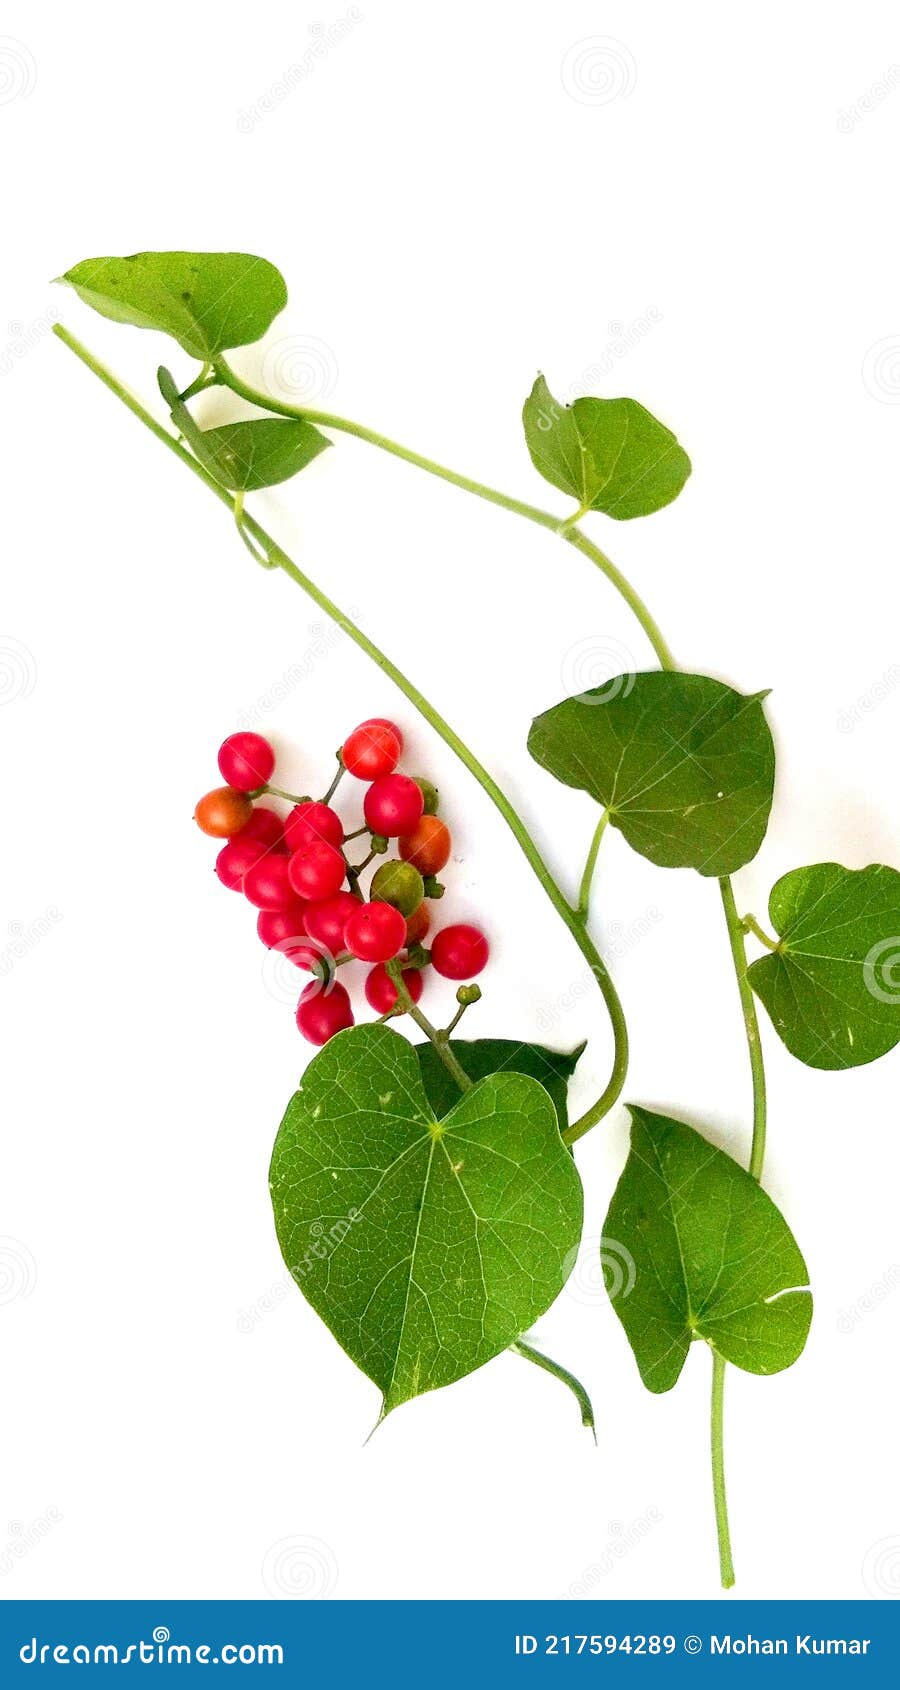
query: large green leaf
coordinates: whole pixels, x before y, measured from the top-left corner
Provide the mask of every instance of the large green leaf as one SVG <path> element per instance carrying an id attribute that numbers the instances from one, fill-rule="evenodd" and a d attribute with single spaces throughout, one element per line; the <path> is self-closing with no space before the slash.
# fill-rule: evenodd
<path id="1" fill-rule="evenodd" d="M 209 362 L 223 351 L 258 341 L 287 302 L 287 289 L 279 271 L 268 261 L 249 254 L 229 252 L 175 252 L 143 252 L 126 257 L 100 257 L 83 260 L 58 279 L 74 288 L 86 303 L 109 319 L 168 333 L 192 356 Z"/>
<path id="2" fill-rule="evenodd" d="M 522 412 L 529 453 L 538 472 L 552 484 L 575 497 L 583 507 L 602 511 L 620 521 L 652 513 L 671 502 L 681 490 L 692 468 L 675 435 L 637 402 L 627 398 L 605 399 L 584 396 L 565 406 L 552 398 L 543 375 L 539 375 Z"/>
<path id="3" fill-rule="evenodd" d="M 174 377 L 162 366 L 157 373 L 160 390 L 169 407 L 172 419 L 199 459 L 223 486 L 232 491 L 249 491 L 281 483 L 301 470 L 332 442 L 305 420 L 263 418 L 223 425 L 212 429 L 201 429 L 178 394 Z"/>
<path id="4" fill-rule="evenodd" d="M 272 1159 L 271 1188 L 278 1236 L 285 1261 L 304 1294 L 351 1357 L 383 1392 L 384 1413 L 422 1392 L 451 1383 L 485 1363 L 518 1339 L 549 1306 L 562 1288 L 582 1227 L 582 1191 L 574 1163 L 560 1137 L 555 1110 L 544 1088 L 530 1077 L 504 1072 L 475 1084 L 440 1122 L 428 1103 L 415 1050 L 393 1029 L 377 1025 L 351 1029 L 334 1038 L 310 1064 L 281 1124 Z"/>
<path id="5" fill-rule="evenodd" d="M 773 1374 L 793 1364 L 804 1347 L 813 1311 L 807 1269 L 794 1238 L 775 1204 L 743 1168 L 686 1124 L 632 1105 L 631 1151 L 607 1215 L 601 1249 L 604 1263 L 616 1265 L 609 1293 L 636 1358 L 643 1382 L 652 1392 L 667 1392 L 679 1377 L 692 1340 L 705 1339 L 725 1360 L 755 1374 Z"/>
<path id="6" fill-rule="evenodd" d="M 662 867 L 691 867 L 706 875 L 722 876 L 734 872 L 756 854 L 767 827 L 774 782 L 774 747 L 761 705 L 766 693 L 745 696 L 709 677 L 662 671 L 623 676 L 558 705 L 534 719 L 527 745 L 534 759 L 565 784 L 589 792 L 604 808 L 635 850 Z"/>
<path id="7" fill-rule="evenodd" d="M 567 1102 L 568 1084 L 584 1048 L 584 1043 L 570 1052 L 559 1052 L 537 1045 L 502 1039 L 483 1039 L 474 1041 L 451 1040 L 451 1048 L 468 1077 L 474 1081 L 495 1073 L 510 1072 L 527 1075 L 539 1081 L 550 1095 L 556 1109 L 561 1133 L 568 1124 Z M 443 1118 L 459 1099 L 459 1088 L 432 1044 L 424 1043 L 415 1047 L 428 1100 L 438 1119 Z"/>
<path id="8" fill-rule="evenodd" d="M 780 937 L 778 950 L 750 964 L 749 977 L 781 1038 L 793 1055 L 812 1067 L 831 1070 L 859 1066 L 880 1057 L 900 1042 L 900 872 L 880 864 L 853 871 L 834 863 L 823 863 L 789 872 L 774 885 L 769 902 L 770 919 Z"/>

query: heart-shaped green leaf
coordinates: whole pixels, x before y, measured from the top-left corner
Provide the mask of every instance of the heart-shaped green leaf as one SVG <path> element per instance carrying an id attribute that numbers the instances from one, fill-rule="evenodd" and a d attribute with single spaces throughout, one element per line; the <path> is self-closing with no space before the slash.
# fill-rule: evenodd
<path id="1" fill-rule="evenodd" d="M 538 1045 L 503 1039 L 484 1039 L 475 1041 L 451 1040 L 451 1049 L 469 1078 L 475 1082 L 491 1074 L 512 1072 L 530 1076 L 540 1082 L 549 1094 L 556 1108 L 560 1131 L 564 1131 L 568 1124 L 567 1099 L 568 1083 L 585 1048 L 583 1044 L 570 1052 L 557 1052 Z M 429 1104 L 440 1120 L 460 1100 L 458 1087 L 432 1044 L 424 1043 L 415 1047 Z"/>
<path id="2" fill-rule="evenodd" d="M 534 719 L 527 745 L 535 760 L 566 785 L 587 791 L 609 811 L 610 819 L 636 851 L 662 867 L 692 867 L 705 875 L 722 876 L 734 872 L 757 853 L 767 826 L 774 784 L 774 747 L 761 705 L 766 693 L 746 696 L 715 680 L 698 675 L 655 671 L 618 677 L 603 686 L 565 701 Z"/>
<path id="3" fill-rule="evenodd" d="M 231 491 L 249 491 L 274 485 L 291 478 L 332 443 L 312 425 L 303 420 L 263 418 L 223 425 L 207 430 L 201 429 L 185 404 L 179 397 L 174 377 L 162 366 L 157 373 L 160 390 L 170 409 L 172 420 L 200 461 L 221 484 Z"/>
<path id="4" fill-rule="evenodd" d="M 627 398 L 607 399 L 580 397 L 570 405 L 562 405 L 551 396 L 544 377 L 539 375 L 523 409 L 525 435 L 532 461 L 541 475 L 553 485 L 577 499 L 581 507 L 600 510 L 620 521 L 652 513 L 670 503 L 679 493 L 691 471 L 691 462 L 672 432 L 636 401 Z"/>
<path id="5" fill-rule="evenodd" d="M 770 919 L 780 938 L 778 950 L 750 964 L 749 978 L 786 1047 L 800 1060 L 815 1068 L 834 1070 L 863 1065 L 883 1055 L 900 1042 L 900 873 L 888 866 L 876 865 L 853 871 L 834 863 L 822 863 L 789 872 L 774 885 L 769 902 Z"/>
<path id="6" fill-rule="evenodd" d="M 632 1348 L 645 1386 L 653 1392 L 666 1392 L 678 1381 L 692 1339 L 704 1339 L 726 1360 L 753 1374 L 773 1374 L 791 1365 L 803 1350 L 811 1320 L 812 1301 L 805 1262 L 787 1225 L 774 1203 L 742 1167 L 688 1125 L 631 1105 L 631 1150 L 605 1221 L 601 1252 L 609 1294 Z"/>
<path id="7" fill-rule="evenodd" d="M 264 259 L 245 253 L 167 252 L 144 252 L 125 257 L 100 257 L 83 260 L 58 279 L 74 288 L 83 300 L 102 315 L 116 321 L 165 332 L 174 337 L 189 355 L 208 362 L 225 350 L 258 341 L 287 302 L 287 288 L 277 268 Z"/>
<path id="8" fill-rule="evenodd" d="M 560 1138 L 556 1114 L 545 1089 L 532 1078 L 512 1073 L 493 1075 L 475 1084 L 440 1122 L 428 1104 L 415 1051 L 400 1034 L 378 1025 L 351 1029 L 334 1038 L 310 1064 L 281 1124 L 272 1159 L 271 1188 L 278 1238 L 286 1263 L 304 1294 L 354 1361 L 382 1390 L 385 1413 L 412 1397 L 459 1379 L 507 1348 L 546 1310 L 562 1288 L 582 1227 L 582 1190 L 572 1158 Z"/>

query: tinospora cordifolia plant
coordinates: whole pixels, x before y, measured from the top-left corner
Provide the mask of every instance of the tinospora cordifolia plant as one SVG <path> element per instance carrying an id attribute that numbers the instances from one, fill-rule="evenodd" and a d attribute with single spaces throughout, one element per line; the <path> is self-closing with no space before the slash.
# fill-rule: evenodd
<path id="1" fill-rule="evenodd" d="M 433 1026 L 419 1045 L 403 1034 L 415 1005 L 402 974 L 426 956 L 422 939 L 400 934 L 396 888 L 374 921 L 388 979 L 375 991 L 376 1024 L 350 1025 L 345 1004 L 312 1029 L 328 1040 L 307 1066 L 276 1137 L 270 1177 L 278 1241 L 303 1293 L 382 1395 L 382 1414 L 425 1391 L 450 1384 L 510 1348 L 567 1382 L 591 1425 L 590 1403 L 577 1379 L 528 1344 L 527 1332 L 560 1293 L 581 1237 L 584 1199 L 573 1148 L 620 1100 L 628 1067 L 624 1008 L 589 929 L 591 882 L 604 829 L 617 827 L 633 849 L 663 869 L 694 870 L 720 901 L 749 1056 L 753 1138 L 747 1168 L 690 1124 L 630 1103 L 631 1149 L 608 1210 L 603 1244 L 619 1267 L 607 1286 L 645 1387 L 660 1394 L 675 1386 L 692 1344 L 705 1344 L 711 1358 L 711 1439 L 713 1488 L 722 1584 L 734 1583 L 722 1449 L 726 1365 L 764 1376 L 789 1367 L 803 1352 L 813 1310 L 807 1268 L 787 1222 L 763 1188 L 767 1093 L 756 1001 L 762 1001 L 775 1033 L 799 1061 L 819 1069 L 846 1069 L 881 1057 L 900 1041 L 900 873 L 882 864 L 854 870 L 828 860 L 795 868 L 772 887 L 768 931 L 737 902 L 732 878 L 759 852 L 767 829 L 776 765 L 764 690 L 745 691 L 681 669 L 643 600 L 581 525 L 594 512 L 614 522 L 647 516 L 676 498 L 691 470 L 675 434 L 633 399 L 583 397 L 561 406 L 539 376 L 523 406 L 524 436 L 535 470 L 572 504 L 559 515 L 506 495 L 345 418 L 270 396 L 240 374 L 229 354 L 262 338 L 288 298 L 276 267 L 250 254 L 166 252 L 85 259 L 60 278 L 103 317 L 167 334 L 200 369 L 156 375 L 168 418 L 162 422 L 62 326 L 54 333 L 232 513 L 242 539 L 259 565 L 285 573 L 360 646 L 458 757 L 497 807 L 595 978 L 611 1029 L 613 1054 L 607 1087 L 580 1118 L 569 1120 L 566 1088 L 579 1054 L 548 1051 L 532 1041 L 460 1040 Z M 245 506 L 246 496 L 306 470 L 337 434 L 350 435 L 546 529 L 598 569 L 636 616 L 658 665 L 541 709 L 530 727 L 529 751 L 544 771 L 595 800 L 598 822 L 574 897 L 555 880 L 509 795 L 401 669 L 307 576 Z M 209 829 L 225 839 L 219 878 L 250 893 L 275 944 L 304 937 L 284 932 L 276 899 L 295 896 L 294 917 L 329 898 L 346 901 L 311 917 L 327 951 L 360 941 L 347 899 L 360 901 L 333 821 L 326 851 L 293 849 L 273 872 L 258 869 L 252 827 L 269 829 L 272 852 L 289 821 L 253 822 L 249 794 L 268 795 L 271 767 L 240 767 L 224 743 L 227 790 L 246 799 Z M 259 412 L 253 419 L 204 428 L 195 401 L 210 388 L 228 389 Z M 318 846 L 331 788 L 297 817 L 296 834 Z M 334 974 L 319 956 L 311 986 L 322 995 Z M 389 830 L 366 816 L 371 849 Z M 397 734 L 396 723 L 379 723 L 378 745 Z"/>

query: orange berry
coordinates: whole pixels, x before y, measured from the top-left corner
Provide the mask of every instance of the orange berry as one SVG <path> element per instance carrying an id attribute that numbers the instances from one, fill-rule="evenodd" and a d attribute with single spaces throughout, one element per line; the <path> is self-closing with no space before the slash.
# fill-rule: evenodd
<path id="1" fill-rule="evenodd" d="M 436 815 L 424 814 L 412 833 L 401 838 L 399 844 L 400 857 L 411 864 L 424 876 L 437 874 L 448 862 L 451 852 L 451 835 L 445 823 Z"/>
<path id="2" fill-rule="evenodd" d="M 253 813 L 252 801 L 246 794 L 228 786 L 224 786 L 210 791 L 199 800 L 194 811 L 194 819 L 205 834 L 217 838 L 231 838 L 245 826 Z"/>
<path id="3" fill-rule="evenodd" d="M 413 945 L 421 942 L 429 930 L 431 917 L 427 904 L 423 901 L 407 920 L 407 945 Z"/>

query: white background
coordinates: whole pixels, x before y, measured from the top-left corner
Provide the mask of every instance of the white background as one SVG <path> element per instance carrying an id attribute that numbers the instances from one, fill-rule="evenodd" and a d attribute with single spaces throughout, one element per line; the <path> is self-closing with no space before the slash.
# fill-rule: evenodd
<path id="1" fill-rule="evenodd" d="M 771 695 L 781 768 L 769 840 L 738 883 L 739 904 L 765 918 L 768 887 L 786 868 L 821 859 L 900 861 L 897 464 L 900 451 L 900 313 L 895 210 L 900 78 L 895 8 L 709 4 L 363 4 L 355 26 L 282 96 L 291 70 L 347 8 L 157 4 L 151 22 L 96 3 L 8 7 L 1 110 L 7 238 L 0 315 L 4 456 L 2 1001 L 6 1103 L 2 1177 L 4 1413 L 0 1596 L 686 1596 L 718 1593 L 707 1455 L 708 1356 L 698 1347 L 671 1396 L 647 1396 L 589 1255 L 539 1333 L 591 1386 L 599 1419 L 596 1451 L 564 1391 L 511 1356 L 396 1413 L 364 1448 L 378 1398 L 282 1274 L 265 1183 L 271 1140 L 307 1050 L 265 979 L 251 912 L 212 878 L 213 847 L 190 822 L 195 796 L 216 782 L 216 745 L 242 719 L 274 736 L 286 784 L 324 785 L 333 747 L 362 715 L 396 713 L 410 738 L 410 765 L 437 778 L 457 845 L 446 909 L 486 922 L 495 954 L 470 1030 L 589 1043 L 575 1106 L 606 1081 L 611 1041 L 577 955 L 496 813 L 399 696 L 287 581 L 254 568 L 222 511 L 47 331 L 54 312 L 151 400 L 161 358 L 188 381 L 190 362 L 165 340 L 98 319 L 48 280 L 87 255 L 158 247 L 245 248 L 280 264 L 291 302 L 269 339 L 299 392 L 560 513 L 567 503 L 535 477 L 521 438 L 519 408 L 539 366 L 562 398 L 584 387 L 636 396 L 677 430 L 696 467 L 680 500 L 646 522 L 586 524 L 645 593 L 682 663 Z M 772 1127 L 766 1180 L 807 1254 L 818 1306 L 802 1362 L 774 1381 L 728 1372 L 727 1439 L 739 1596 L 882 1596 L 895 1587 L 900 1527 L 896 1469 L 898 1058 L 837 1076 L 797 1066 L 764 1023 Z M 299 559 L 408 669 L 513 792 L 568 887 L 575 886 L 593 809 L 531 765 L 523 745 L 532 713 L 651 654 L 625 608 L 587 562 L 546 534 L 346 438 L 289 488 L 253 501 Z M 609 835 L 598 872 L 594 921 L 629 1012 L 634 1054 L 626 1096 L 682 1113 L 737 1155 L 747 1154 L 750 1098 L 740 1017 L 716 888 L 695 875 L 657 871 Z M 622 1106 L 579 1150 L 592 1247 L 627 1148 Z"/>

